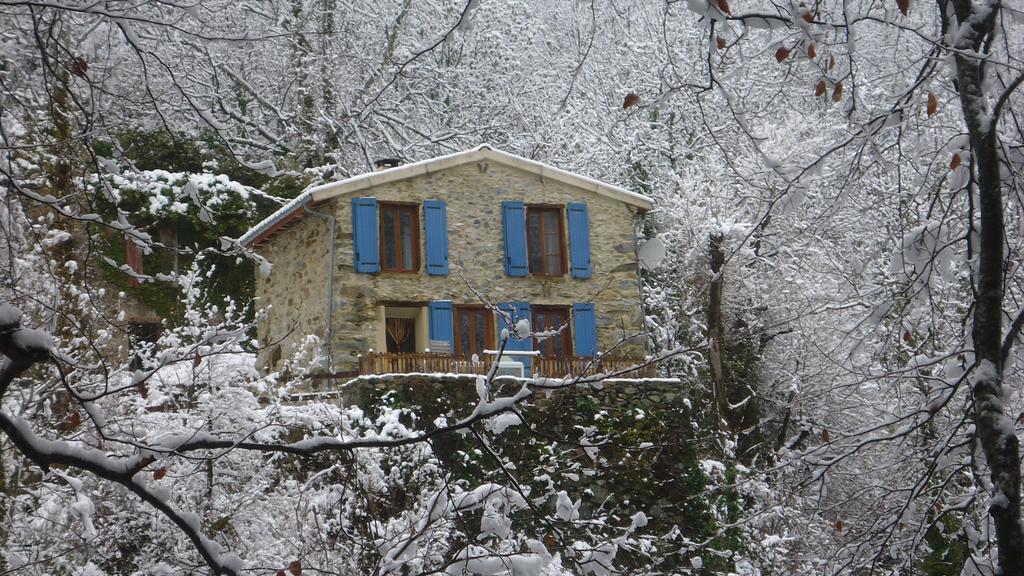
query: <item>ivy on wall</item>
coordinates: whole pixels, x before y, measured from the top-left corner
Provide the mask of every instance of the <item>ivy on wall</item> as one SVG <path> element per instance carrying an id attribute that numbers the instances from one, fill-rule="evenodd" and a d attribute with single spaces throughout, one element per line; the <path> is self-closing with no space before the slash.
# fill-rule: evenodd
<path id="1" fill-rule="evenodd" d="M 195 263 L 203 280 L 204 295 L 208 301 L 222 305 L 230 301 L 245 303 L 251 301 L 254 288 L 254 269 L 248 260 L 220 254 L 221 237 L 237 238 L 281 205 L 273 199 L 289 199 L 299 194 L 312 178 L 304 174 L 287 172 L 271 177 L 241 165 L 225 148 L 210 137 L 198 141 L 164 131 L 130 130 L 119 135 L 117 144 L 106 142 L 97 143 L 95 151 L 100 158 L 115 158 L 116 169 L 102 176 L 92 175 L 86 183 L 106 217 L 113 217 L 119 209 L 133 226 L 150 234 L 155 243 L 150 254 L 143 256 L 143 274 L 154 276 L 186 271 Z M 145 282 L 139 285 L 113 266 L 105 266 L 103 281 L 124 292 L 157 315 L 173 323 L 181 320 L 180 287 L 170 282 Z M 106 230 L 99 235 L 101 253 L 118 266 L 125 264 L 125 239 L 115 231 Z"/>

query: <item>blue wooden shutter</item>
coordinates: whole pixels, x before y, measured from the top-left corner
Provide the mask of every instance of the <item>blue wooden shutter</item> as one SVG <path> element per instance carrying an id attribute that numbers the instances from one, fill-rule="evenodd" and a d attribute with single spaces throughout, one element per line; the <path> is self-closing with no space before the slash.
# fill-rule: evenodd
<path id="1" fill-rule="evenodd" d="M 453 341 L 453 332 L 454 328 L 453 317 L 453 306 L 451 301 L 433 301 L 428 304 L 429 328 L 429 339 L 433 341 L 445 341 L 449 343 L 449 349 L 453 350 L 454 346 Z"/>
<path id="2" fill-rule="evenodd" d="M 523 201 L 503 201 L 502 206 L 502 221 L 504 238 L 505 271 L 507 276 L 527 276 L 529 270 L 528 265 L 526 236 L 525 207 Z"/>
<path id="3" fill-rule="evenodd" d="M 530 305 L 525 302 L 516 302 L 514 303 L 502 303 L 498 305 L 500 311 L 505 312 L 511 315 L 513 320 L 513 326 L 507 324 L 503 315 L 499 314 L 499 347 L 500 345 L 500 333 L 507 328 L 511 336 L 505 346 L 505 350 L 510 351 L 533 351 L 532 338 L 528 338 L 521 340 L 511 337 L 515 324 L 520 320 L 524 318 L 532 322 Z M 524 373 L 528 378 L 532 373 L 532 357 L 526 356 L 513 355 L 508 357 L 508 359 L 524 363 Z"/>
<path id="4" fill-rule="evenodd" d="M 446 203 L 440 200 L 425 200 L 423 205 L 424 209 L 424 221 L 426 241 L 426 270 L 429 275 L 447 276 L 449 272 L 448 245 L 447 216 Z"/>
<path id="5" fill-rule="evenodd" d="M 596 355 L 597 351 L 596 317 L 595 312 L 595 307 L 593 303 L 577 303 L 573 305 L 573 329 L 575 356 L 592 357 Z"/>
<path id="6" fill-rule="evenodd" d="M 380 271 L 377 208 L 377 198 L 367 197 L 365 198 L 353 198 L 352 205 L 354 264 L 356 272 L 375 273 Z"/>
<path id="7" fill-rule="evenodd" d="M 571 275 L 575 278 L 590 278 L 592 274 L 590 252 L 588 208 L 586 204 L 580 203 L 571 203 L 567 205 L 568 211 L 569 237 L 571 261 Z"/>

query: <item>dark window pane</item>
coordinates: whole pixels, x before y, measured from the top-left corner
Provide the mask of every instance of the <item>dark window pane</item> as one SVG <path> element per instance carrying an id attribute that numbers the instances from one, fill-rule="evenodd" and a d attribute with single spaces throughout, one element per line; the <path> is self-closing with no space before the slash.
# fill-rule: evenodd
<path id="1" fill-rule="evenodd" d="M 460 344 L 461 344 L 459 352 L 464 355 L 471 355 L 470 327 L 470 316 L 467 314 L 460 314 Z"/>
<path id="2" fill-rule="evenodd" d="M 565 355 L 565 351 L 563 345 L 563 337 L 566 332 L 563 332 L 552 338 L 552 354 L 560 357 Z M 563 320 L 557 313 L 553 313 L 550 319 L 552 325 L 551 325 L 550 329 L 554 330 L 561 327 Z"/>
<path id="3" fill-rule="evenodd" d="M 401 241 L 402 263 L 402 269 L 407 270 L 413 269 L 413 250 L 412 227 L 412 216 L 407 210 L 403 210 L 401 214 Z"/>
<path id="4" fill-rule="evenodd" d="M 456 310 L 457 340 L 457 353 L 470 357 L 475 354 L 483 358 L 483 351 L 494 346 L 493 339 L 493 325 L 490 311 L 479 307 L 460 307 Z"/>
<path id="5" fill-rule="evenodd" d="M 541 235 L 541 219 L 537 213 L 529 213 L 527 216 L 527 232 L 529 259 L 529 267 L 532 272 L 542 272 L 542 249 L 540 241 Z"/>
<path id="6" fill-rule="evenodd" d="M 529 207 L 527 213 L 527 238 L 530 272 L 543 275 L 559 275 L 563 273 L 562 267 L 563 233 L 561 223 L 561 210 L 557 208 L 535 207 Z"/>
<path id="7" fill-rule="evenodd" d="M 380 210 L 380 238 L 382 269 L 396 271 L 414 271 L 418 269 L 418 210 L 417 206 L 405 205 L 382 204 Z"/>
<path id="8" fill-rule="evenodd" d="M 382 249 L 383 265 L 386 268 L 395 268 L 397 259 L 396 255 L 395 234 L 395 223 L 394 212 L 390 209 L 383 209 L 381 213 L 382 215 L 382 231 L 383 251 Z"/>
<path id="9" fill-rule="evenodd" d="M 483 317 L 483 313 L 479 313 L 474 314 L 475 322 L 475 348 L 477 352 L 482 352 L 486 347 L 486 341 L 485 322 Z"/>
<path id="10" fill-rule="evenodd" d="M 534 309 L 532 321 L 535 331 L 551 331 L 560 330 L 560 333 L 541 339 L 535 339 L 535 349 L 545 356 L 563 357 L 571 353 L 569 328 L 566 324 L 567 310 L 563 307 L 539 307 Z"/>

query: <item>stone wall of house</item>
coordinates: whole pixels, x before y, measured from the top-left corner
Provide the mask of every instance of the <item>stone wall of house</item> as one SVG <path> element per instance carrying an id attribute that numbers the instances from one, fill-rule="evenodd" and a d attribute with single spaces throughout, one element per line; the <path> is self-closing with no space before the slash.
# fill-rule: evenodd
<path id="1" fill-rule="evenodd" d="M 328 256 L 331 238 L 329 225 L 324 219 L 308 215 L 293 226 L 273 237 L 271 241 L 259 246 L 258 251 L 273 264 L 269 276 L 257 275 L 255 307 L 265 309 L 265 315 L 259 323 L 260 362 L 269 369 L 279 367 L 281 361 L 289 358 L 297 352 L 305 336 L 314 335 L 322 340 L 326 336 Z"/>
<path id="2" fill-rule="evenodd" d="M 618 355 L 643 353 L 643 343 L 637 337 L 643 325 L 635 257 L 635 224 L 636 208 L 614 199 L 498 163 L 485 161 L 465 164 L 360 191 L 316 207 L 317 211 L 334 213 L 338 223 L 335 281 L 333 368 L 336 372 L 357 368 L 359 355 L 371 349 L 380 349 L 378 335 L 383 333 L 376 307 L 383 303 L 405 302 L 423 305 L 432 300 L 451 300 L 456 304 L 480 304 L 474 289 L 494 302 L 526 301 L 533 305 L 570 305 L 576 302 L 594 301 L 597 317 L 599 350 L 609 350 L 625 338 L 635 337 L 615 351 Z M 401 273 L 364 274 L 354 272 L 351 197 L 374 196 L 381 202 L 421 202 L 427 199 L 439 199 L 447 202 L 450 270 L 449 276 L 427 276 L 421 235 L 421 270 L 419 274 Z M 274 236 L 258 250 L 276 266 L 270 278 L 257 280 L 257 293 L 262 302 L 287 302 L 273 312 L 259 330 L 263 344 L 284 337 L 282 353 L 285 357 L 303 333 L 325 336 L 324 303 L 327 222 L 308 216 L 300 224 Z M 501 207 L 503 200 L 521 200 L 526 203 L 561 205 L 571 202 L 586 202 L 589 209 L 592 274 L 591 279 L 574 279 L 569 274 L 559 277 L 510 277 L 505 275 Z M 285 336 L 293 325 L 297 330 Z"/>

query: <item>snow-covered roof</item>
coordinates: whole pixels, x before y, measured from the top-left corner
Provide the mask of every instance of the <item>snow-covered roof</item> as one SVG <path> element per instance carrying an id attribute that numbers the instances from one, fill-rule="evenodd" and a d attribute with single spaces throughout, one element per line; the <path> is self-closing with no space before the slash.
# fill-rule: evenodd
<path id="1" fill-rule="evenodd" d="M 253 227 L 239 239 L 240 243 L 250 246 L 268 238 L 283 227 L 304 215 L 306 206 L 388 183 L 435 172 L 468 163 L 487 160 L 526 171 L 559 182 L 621 201 L 645 211 L 653 207 L 652 199 L 644 195 L 526 158 L 496 149 L 486 143 L 471 149 L 375 172 L 366 173 L 343 180 L 309 188 L 287 204 Z"/>

